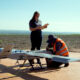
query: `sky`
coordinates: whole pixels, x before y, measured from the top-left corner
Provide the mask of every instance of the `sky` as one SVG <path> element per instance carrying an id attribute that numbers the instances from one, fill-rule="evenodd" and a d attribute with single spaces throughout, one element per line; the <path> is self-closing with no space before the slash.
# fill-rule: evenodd
<path id="1" fill-rule="evenodd" d="M 0 30 L 27 30 L 25 31 L 29 30 L 29 22 L 32 17 L 34 12 L 37 11 L 40 13 L 40 18 L 38 18 L 42 21 L 42 25 L 43 25 L 47 23 L 49 23 L 49 25 L 47 29 L 43 30 L 44 31 L 59 32 L 80 32 L 80 0 L 0 0 Z"/>

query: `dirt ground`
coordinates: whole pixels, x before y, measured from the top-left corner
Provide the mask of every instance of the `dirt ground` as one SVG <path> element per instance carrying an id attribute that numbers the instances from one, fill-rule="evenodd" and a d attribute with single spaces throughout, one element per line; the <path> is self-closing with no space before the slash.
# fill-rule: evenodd
<path id="1" fill-rule="evenodd" d="M 80 62 L 74 62 L 70 63 L 70 66 L 68 67 L 63 67 L 59 69 L 46 69 L 48 68 L 38 70 L 30 71 L 30 68 L 32 68 L 27 65 L 24 66 L 26 67 L 21 68 L 20 69 L 18 64 L 15 65 L 16 61 L 17 60 L 13 60 L 8 58 L 6 59 L 4 59 L 0 60 L 0 80 L 80 80 Z M 78 53 L 70 52 L 70 57 L 80 58 L 80 53 Z M 45 64 L 45 59 L 41 59 L 42 64 Z M 35 65 L 35 67 L 37 66 L 39 65 Z M 46 68 L 46 65 L 42 65 L 45 66 Z M 22 61 L 19 62 L 22 63 Z"/>

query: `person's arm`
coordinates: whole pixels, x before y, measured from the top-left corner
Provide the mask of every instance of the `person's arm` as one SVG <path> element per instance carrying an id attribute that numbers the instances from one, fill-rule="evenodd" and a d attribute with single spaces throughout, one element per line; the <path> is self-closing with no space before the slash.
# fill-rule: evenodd
<path id="1" fill-rule="evenodd" d="M 46 29 L 49 24 L 45 24 L 45 25 L 41 27 L 41 30 L 45 29 L 45 27 Z"/>
<path id="2" fill-rule="evenodd" d="M 57 42 L 56 45 L 56 52 L 59 51 L 62 46 L 62 43 L 61 42 Z"/>
<path id="3" fill-rule="evenodd" d="M 56 45 L 56 51 L 54 52 L 55 54 L 59 51 L 62 46 L 62 43 L 61 42 L 57 42 Z"/>
<path id="4" fill-rule="evenodd" d="M 42 30 L 46 28 L 48 28 L 46 27 L 50 24 L 46 24 L 42 26 L 39 26 L 35 28 L 30 27 L 30 29 L 31 31 Z"/>
<path id="5" fill-rule="evenodd" d="M 34 28 L 30 27 L 30 31 L 34 31 L 38 30 L 39 27 Z"/>

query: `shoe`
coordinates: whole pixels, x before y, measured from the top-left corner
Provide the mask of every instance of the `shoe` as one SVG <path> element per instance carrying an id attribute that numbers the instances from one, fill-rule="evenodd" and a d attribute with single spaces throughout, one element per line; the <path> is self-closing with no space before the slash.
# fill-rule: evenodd
<path id="1" fill-rule="evenodd" d="M 67 63 L 63 66 L 66 67 L 70 66 L 69 65 L 69 63 Z"/>

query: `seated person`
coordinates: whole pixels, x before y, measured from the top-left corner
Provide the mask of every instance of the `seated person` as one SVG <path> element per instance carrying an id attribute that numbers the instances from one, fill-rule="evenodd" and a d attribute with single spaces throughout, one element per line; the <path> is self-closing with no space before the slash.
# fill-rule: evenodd
<path id="1" fill-rule="evenodd" d="M 52 35 L 49 35 L 48 38 L 47 44 L 48 43 L 46 50 L 47 48 L 47 50 L 52 52 L 50 53 L 56 55 L 64 56 L 68 57 L 69 56 L 69 52 L 67 47 L 64 41 L 58 38 L 56 38 Z M 47 65 L 48 68 L 53 67 L 57 68 L 58 67 L 64 63 L 53 61 L 50 59 L 46 59 Z M 69 65 L 69 63 L 65 63 L 64 67 L 68 67 Z"/>

